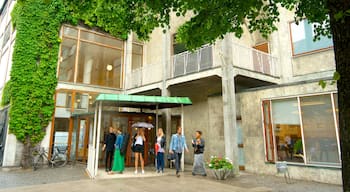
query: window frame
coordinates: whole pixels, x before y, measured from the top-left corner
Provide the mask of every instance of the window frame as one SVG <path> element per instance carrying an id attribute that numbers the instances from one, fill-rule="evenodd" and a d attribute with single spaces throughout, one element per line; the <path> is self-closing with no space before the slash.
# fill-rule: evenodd
<path id="1" fill-rule="evenodd" d="M 276 159 L 277 150 L 276 147 L 276 141 L 274 134 L 274 130 L 273 133 L 272 131 L 274 147 L 273 145 L 274 150 L 273 155 L 274 153 L 274 161 L 269 160 L 267 155 L 268 151 L 267 146 L 265 124 L 264 103 L 268 103 L 269 107 L 269 116 L 271 124 L 271 127 L 273 124 L 272 119 L 272 101 L 275 100 L 288 99 L 293 98 L 297 98 L 298 102 L 298 109 L 300 122 L 302 141 L 302 142 L 304 154 L 303 162 L 305 163 L 289 162 L 287 160 L 287 164 L 306 166 L 316 167 L 339 168 L 341 168 L 342 164 L 341 162 L 340 143 L 338 123 L 339 123 L 336 116 L 336 109 L 334 97 L 338 94 L 336 91 L 332 91 L 328 92 L 308 94 L 304 94 L 292 96 L 279 97 L 269 98 L 262 98 L 260 104 L 261 102 L 262 126 L 263 130 L 265 158 L 265 162 L 272 163 L 281 162 Z M 321 95 L 328 95 L 331 99 L 332 110 L 332 114 L 335 125 L 335 129 L 337 144 L 338 153 L 340 162 L 339 165 L 315 164 L 317 163 L 309 163 L 308 164 L 306 155 L 305 146 L 304 130 L 301 111 L 300 97 L 315 96 L 319 96 Z"/>
<path id="2" fill-rule="evenodd" d="M 332 42 L 332 46 L 325 47 L 313 50 L 300 53 L 295 54 L 295 49 L 293 41 L 292 28 L 292 24 L 296 22 L 293 20 L 294 21 L 289 21 L 288 25 L 289 27 L 290 44 L 291 45 L 292 53 L 292 57 L 296 57 L 308 55 L 312 54 L 326 51 L 331 50 L 335 47 L 334 46 Z M 307 21 L 306 17 L 304 20 L 303 18 L 303 21 Z M 312 22 L 311 24 L 313 24 Z"/>

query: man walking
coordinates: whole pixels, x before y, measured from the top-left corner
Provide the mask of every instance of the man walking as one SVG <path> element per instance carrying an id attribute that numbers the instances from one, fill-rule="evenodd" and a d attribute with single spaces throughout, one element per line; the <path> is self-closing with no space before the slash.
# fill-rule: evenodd
<path id="1" fill-rule="evenodd" d="M 188 152 L 188 149 L 186 144 L 186 140 L 184 135 L 182 135 L 182 129 L 179 125 L 179 127 L 177 127 L 177 133 L 172 135 L 172 137 L 171 139 L 169 153 L 174 154 L 175 158 L 176 176 L 179 177 L 180 177 L 179 170 L 180 172 L 181 166 L 181 161 L 182 153 L 184 149 Z"/>

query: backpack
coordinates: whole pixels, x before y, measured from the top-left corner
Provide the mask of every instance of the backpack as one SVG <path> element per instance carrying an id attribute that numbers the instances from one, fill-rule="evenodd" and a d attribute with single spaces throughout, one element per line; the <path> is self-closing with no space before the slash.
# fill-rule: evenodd
<path id="1" fill-rule="evenodd" d="M 129 139 L 130 135 L 128 134 L 123 134 L 123 141 L 121 145 L 120 152 L 121 155 L 125 155 L 127 150 L 126 151 L 129 141 Z"/>

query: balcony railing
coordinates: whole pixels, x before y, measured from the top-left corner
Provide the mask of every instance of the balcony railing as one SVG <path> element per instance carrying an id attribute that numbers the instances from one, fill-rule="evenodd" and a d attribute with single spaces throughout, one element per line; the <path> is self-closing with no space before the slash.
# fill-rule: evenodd
<path id="1" fill-rule="evenodd" d="M 132 72 L 126 75 L 127 80 L 126 78 L 127 87 L 128 89 L 133 88 L 134 88 L 149 84 L 159 82 L 162 80 L 162 65 L 160 64 L 147 64 L 149 65 L 144 65 L 143 67 L 136 69 L 132 70 Z"/>
<path id="2" fill-rule="evenodd" d="M 278 59 L 267 53 L 251 48 L 240 45 L 234 44 L 233 47 L 233 55 L 232 53 L 234 67 L 237 67 L 248 70 L 268 75 L 273 76 L 279 76 L 278 70 L 276 69 L 278 61 Z"/>
<path id="3" fill-rule="evenodd" d="M 206 46 L 201 48 L 194 52 L 190 52 L 188 51 L 178 54 L 174 55 L 172 58 L 173 63 L 171 77 L 176 77 L 184 75 L 201 71 L 207 69 L 212 68 L 213 66 L 212 46 Z"/>
<path id="4" fill-rule="evenodd" d="M 236 44 L 232 44 L 232 54 L 229 56 L 232 57 L 233 65 L 237 68 L 250 71 L 277 77 L 279 76 L 278 70 L 276 68 L 279 60 L 267 53 L 248 47 Z M 167 73 L 166 78 L 172 78 L 186 75 L 210 69 L 222 64 L 221 61 L 214 62 L 213 46 L 205 46 L 194 52 L 185 52 L 172 56 L 172 64 L 171 69 Z M 163 76 L 162 69 L 163 68 L 161 63 L 157 64 L 151 64 L 145 65 L 141 68 L 133 70 L 126 76 L 127 80 L 127 89 L 143 86 L 145 85 L 162 81 Z M 219 55 L 215 58 L 218 59 Z"/>

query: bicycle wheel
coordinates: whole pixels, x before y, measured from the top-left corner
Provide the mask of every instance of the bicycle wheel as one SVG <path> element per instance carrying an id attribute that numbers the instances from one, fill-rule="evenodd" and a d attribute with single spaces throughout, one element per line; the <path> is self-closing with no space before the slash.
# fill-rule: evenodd
<path id="1" fill-rule="evenodd" d="M 53 161 L 53 165 L 56 167 L 62 167 L 66 165 L 67 163 L 67 158 L 66 154 L 58 154 L 54 156 Z"/>
<path id="2" fill-rule="evenodd" d="M 39 155 L 37 157 L 36 155 L 33 159 L 33 169 L 34 171 L 38 169 L 38 168 L 42 168 L 44 164 L 44 160 L 43 156 Z"/>

